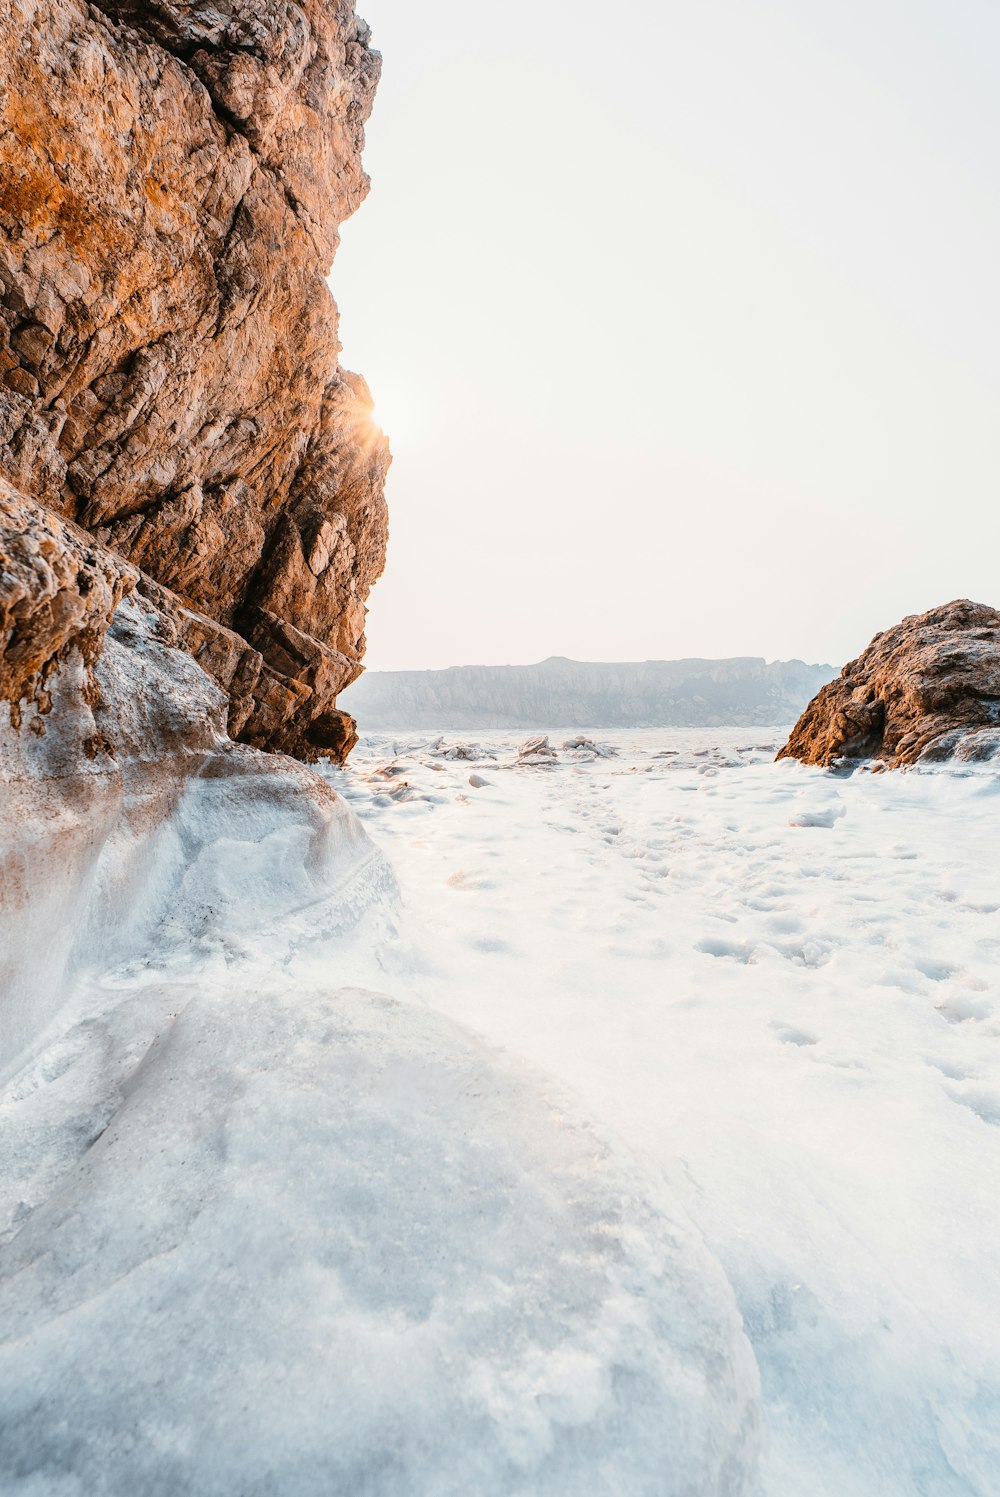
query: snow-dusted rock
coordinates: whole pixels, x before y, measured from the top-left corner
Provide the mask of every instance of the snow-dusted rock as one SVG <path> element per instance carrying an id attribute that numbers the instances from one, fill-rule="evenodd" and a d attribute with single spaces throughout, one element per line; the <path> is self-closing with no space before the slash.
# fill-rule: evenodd
<path id="1" fill-rule="evenodd" d="M 429 748 L 429 752 L 435 756 L 446 760 L 476 761 L 485 758 L 490 759 L 495 757 L 488 749 L 484 749 L 480 744 L 459 741 L 448 744 L 444 738 L 438 738 Z"/>
<path id="2" fill-rule="evenodd" d="M 589 760 L 614 756 L 617 751 L 609 745 L 604 743 L 598 743 L 592 739 L 583 735 L 576 735 L 562 743 L 563 751 L 576 759 Z"/>
<path id="3" fill-rule="evenodd" d="M 592 1497 L 748 1497 L 754 1489 L 758 1410 L 757 1372 L 724 1276 L 696 1237 L 551 1089 L 446 1018 L 363 991 L 254 990 L 220 983 L 215 989 L 147 994 L 139 1012 L 178 1010 L 146 1053 L 129 1046 L 135 1020 L 110 1015 L 65 1038 L 61 1087 L 71 1100 L 77 1070 L 91 1127 L 96 1051 L 109 1097 L 98 1138 L 74 1127 L 68 1101 L 62 1176 L 0 1251 L 0 1488 L 7 1492 L 227 1496 L 274 1491 L 285 1497 Z M 31 1147 L 30 1110 L 45 1103 L 28 1072 L 19 1089 L 22 1145 Z"/>
<path id="4" fill-rule="evenodd" d="M 557 757 L 556 751 L 552 749 L 547 736 L 543 735 L 536 735 L 523 742 L 518 751 L 518 763 L 530 765 L 537 764 L 549 764 L 554 763 Z"/>
<path id="5" fill-rule="evenodd" d="M 0 475 L 0 700 L 13 723 L 20 722 L 24 702 L 40 710 L 35 729 L 45 728 L 42 718 L 52 705 L 46 689 L 48 677 L 60 661 L 75 651 L 88 663 L 98 657 L 107 628 L 119 602 L 137 584 L 139 571 L 95 542 L 78 527 L 18 494 Z"/>
<path id="6" fill-rule="evenodd" d="M 186 652 L 163 642 L 160 615 L 146 600 L 134 595 L 119 606 L 96 664 L 88 670 L 80 651 L 71 651 L 45 685 L 52 707 L 43 718 L 30 709 L 20 730 L 0 719 L 0 789 L 4 828 L 0 854 L 0 1074 L 41 1031 L 62 1002 L 73 978 L 85 969 L 108 967 L 151 949 L 191 951 L 206 941 L 238 942 L 243 931 L 255 930 L 341 888 L 346 919 L 357 896 L 350 889 L 389 881 L 387 870 L 347 806 L 319 774 L 292 760 L 236 745 L 226 736 L 227 697 Z"/>

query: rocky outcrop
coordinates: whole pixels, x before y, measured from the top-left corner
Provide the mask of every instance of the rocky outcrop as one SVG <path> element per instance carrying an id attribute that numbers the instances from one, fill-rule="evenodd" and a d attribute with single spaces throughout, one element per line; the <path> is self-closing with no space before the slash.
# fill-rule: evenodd
<path id="1" fill-rule="evenodd" d="M 338 367 L 337 310 L 325 283 L 341 223 L 368 191 L 359 157 L 380 63 L 349 0 L 222 0 L 212 7 L 124 0 L 14 0 L 0 17 L 0 473 L 25 497 L 90 534 L 107 574 L 87 608 L 96 615 L 128 584 L 156 588 L 163 613 L 208 621 L 177 636 L 185 646 L 212 624 L 243 642 L 229 729 L 251 744 L 305 756 L 346 754 L 354 726 L 335 697 L 362 669 L 365 599 L 382 566 L 387 533 L 383 486 L 389 458 L 364 381 Z M 5 696 L 65 647 L 44 620 L 46 586 L 66 598 L 65 578 L 42 578 L 29 537 L 19 553 L 18 658 L 2 665 Z M 101 636 L 80 616 L 62 621 L 96 651 Z M 40 587 L 34 616 L 29 601 L 33 567 Z"/>
<path id="2" fill-rule="evenodd" d="M 826 766 L 872 759 L 890 768 L 953 757 L 969 760 L 988 759 L 1000 754 L 1000 611 L 968 600 L 959 600 L 909 618 L 875 637 L 864 653 L 844 667 L 839 677 L 823 687 L 805 711 L 778 756 Z"/>
<path id="3" fill-rule="evenodd" d="M 15 728 L 25 722 L 32 733 L 44 737 L 53 702 L 53 684 L 64 664 L 79 655 L 92 693 L 100 690 L 93 669 L 121 599 L 134 591 L 156 612 L 158 640 L 189 654 L 224 693 L 226 729 L 234 739 L 248 738 L 247 725 L 252 724 L 257 739 L 269 725 L 274 739 L 280 736 L 286 702 L 306 699 L 305 687 L 294 697 L 295 684 L 276 670 L 242 636 L 196 610 L 184 606 L 178 597 L 95 541 L 86 531 L 12 490 L 0 478 L 0 699 L 7 701 Z M 296 645 L 303 659 L 309 649 L 321 661 L 321 647 L 279 620 L 273 620 Z M 136 747 L 105 738 L 88 742 L 86 751 L 115 757 Z M 337 749 L 336 735 L 348 715 L 332 712 L 330 748 Z M 314 718 L 310 731 L 315 735 L 320 725 Z"/>
<path id="4" fill-rule="evenodd" d="M 534 666 L 466 666 L 434 671 L 375 672 L 366 674 L 349 693 L 348 703 L 370 729 L 512 729 L 674 727 L 781 724 L 792 721 L 832 668 L 793 661 L 767 663 L 761 658 L 693 659 L 631 663 L 579 662 L 555 656 Z"/>

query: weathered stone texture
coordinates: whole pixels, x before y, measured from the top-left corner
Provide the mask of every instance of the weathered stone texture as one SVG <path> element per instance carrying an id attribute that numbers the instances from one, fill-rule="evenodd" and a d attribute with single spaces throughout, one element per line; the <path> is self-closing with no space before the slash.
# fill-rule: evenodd
<path id="1" fill-rule="evenodd" d="M 16 494 L 0 478 L 0 701 L 8 702 L 14 723 L 20 722 L 24 702 L 35 706 L 34 731 L 44 731 L 43 719 L 52 705 L 48 679 L 73 650 L 79 651 L 88 666 L 97 658 L 116 607 L 138 580 L 137 570 L 110 553 L 77 527 Z"/>
<path id="2" fill-rule="evenodd" d="M 230 715 L 230 725 L 252 743 L 304 755 L 347 752 L 354 724 L 335 707 L 336 696 L 362 669 L 365 598 L 381 570 L 387 533 L 383 486 L 389 458 L 364 381 L 338 368 L 337 310 L 325 283 L 341 223 L 368 190 L 359 157 L 380 64 L 348 0 L 220 0 L 211 6 L 70 0 L 5 0 L 0 18 L 0 470 L 17 489 L 79 524 L 194 611 L 241 636 L 263 662 L 254 691 Z"/>
<path id="3" fill-rule="evenodd" d="M 892 767 L 956 757 L 970 760 L 992 758 L 1000 754 L 1000 611 L 968 600 L 957 600 L 920 615 L 910 616 L 875 638 L 861 656 L 844 667 L 839 677 L 822 688 L 803 714 L 777 758 L 793 757 L 807 763 L 830 766 L 841 762 L 873 760 Z"/>

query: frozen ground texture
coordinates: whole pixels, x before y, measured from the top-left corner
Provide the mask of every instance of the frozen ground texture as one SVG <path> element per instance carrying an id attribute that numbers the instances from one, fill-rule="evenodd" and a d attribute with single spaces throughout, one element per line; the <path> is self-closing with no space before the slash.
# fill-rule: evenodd
<path id="1" fill-rule="evenodd" d="M 732 1284 L 762 1373 L 765 1434 L 762 1486 L 768 1497 L 990 1497 L 1000 1492 L 1000 923 L 1000 777 L 987 766 L 843 776 L 770 759 L 782 736 L 747 737 L 743 731 L 603 735 L 609 756 L 582 747 L 518 754 L 518 740 L 490 734 L 477 742 L 371 739 L 338 780 L 392 862 L 404 892 L 404 943 L 393 949 L 395 991 L 425 1000 L 560 1079 L 662 1176 L 685 1205 Z"/>
<path id="2" fill-rule="evenodd" d="M 355 989 L 309 993 L 264 985 L 246 990 L 150 990 L 140 1001 L 162 1024 L 160 1037 L 122 1087 L 112 1117 L 4 1250 L 0 1306 L 0 1469 L 6 1491 L 171 1494 L 408 1494 L 749 1493 L 756 1428 L 755 1374 L 724 1277 L 692 1232 L 649 1204 L 644 1180 L 535 1080 L 442 1017 Z M 137 1015 L 117 1013 L 105 1021 L 110 1038 Z"/>
<path id="3" fill-rule="evenodd" d="M 0 1492 L 38 1497 L 217 1497 L 469 1497 L 576 1497 L 580 1494 L 752 1497 L 759 1439 L 759 1378 L 729 1284 L 666 1180 L 588 1113 L 568 1089 L 428 1005 L 414 987 L 390 866 L 343 799 L 309 769 L 232 746 L 221 733 L 223 698 L 187 658 L 163 646 L 141 604 L 124 607 L 100 664 L 101 705 L 67 666 L 45 737 L 3 735 L 4 797 L 20 811 L 0 913 L 7 967 L 6 1085 L 0 1097 Z M 76 749 L 98 729 L 150 752 L 88 759 Z M 402 1003 L 372 990 L 399 984 Z"/>
<path id="4" fill-rule="evenodd" d="M 35 1009 L 26 954 L 19 969 L 23 1049 L 0 1100 L 0 1492 L 45 1497 L 132 1493 L 365 1497 L 995 1497 L 1000 1488 L 1000 1343 L 995 1306 L 1000 1230 L 1000 1012 L 998 1008 L 1000 780 L 985 767 L 846 777 L 771 760 L 778 733 L 610 734 L 597 745 L 565 738 L 373 739 L 331 781 L 358 814 L 280 761 L 229 760 L 209 732 L 199 784 L 111 786 L 87 900 L 51 895 L 51 929 L 80 916 Z M 26 870 L 56 867 L 28 842 Z M 111 890 L 116 918 L 102 920 L 100 890 Z M 152 829 L 164 856 L 141 861 Z M 149 640 L 149 685 L 163 660 Z"/>

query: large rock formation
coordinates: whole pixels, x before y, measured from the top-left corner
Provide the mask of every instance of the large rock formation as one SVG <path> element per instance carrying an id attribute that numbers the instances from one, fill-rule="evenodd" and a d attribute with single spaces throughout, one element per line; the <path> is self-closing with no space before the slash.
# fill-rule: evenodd
<path id="1" fill-rule="evenodd" d="M 970 760 L 988 759 L 1000 754 L 1000 611 L 968 600 L 958 600 L 909 618 L 875 637 L 864 653 L 844 667 L 839 677 L 823 687 L 800 718 L 778 758 L 793 757 L 807 763 L 825 765 L 870 759 L 892 767 L 953 757 Z"/>
<path id="2" fill-rule="evenodd" d="M 360 715 L 369 729 L 512 729 L 674 727 L 781 724 L 792 721 L 832 668 L 795 661 L 766 663 L 762 658 L 692 659 L 631 663 L 579 662 L 555 656 L 534 666 L 467 666 L 435 671 L 376 672 L 365 675 L 348 694 L 350 709 Z"/>
<path id="3" fill-rule="evenodd" d="M 382 487 L 389 459 L 364 381 L 338 368 L 337 310 L 325 283 L 341 223 L 368 190 L 359 156 L 380 64 L 350 0 L 222 0 L 211 6 L 119 0 L 14 0 L 0 12 L 0 471 L 19 494 L 5 493 L 2 608 L 16 610 L 15 631 L 0 635 L 0 690 L 13 704 L 77 633 L 92 658 L 123 589 L 157 585 L 163 613 L 200 624 L 179 629 L 178 641 L 215 655 L 240 654 L 228 729 L 250 744 L 306 756 L 346 754 L 354 725 L 335 705 L 337 695 L 361 670 L 365 599 L 382 566 L 387 529 Z M 42 577 L 48 544 L 87 554 L 77 599 L 68 562 Z M 19 528 L 14 508 L 28 500 L 46 507 Z M 88 550 L 79 530 L 59 530 L 59 516 L 92 537 Z M 46 589 L 60 600 L 55 621 Z"/>

